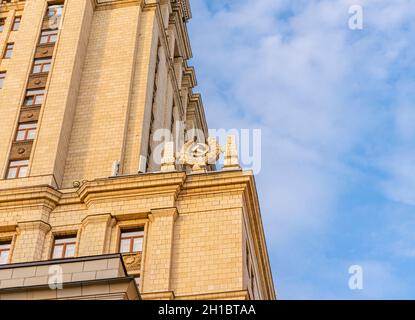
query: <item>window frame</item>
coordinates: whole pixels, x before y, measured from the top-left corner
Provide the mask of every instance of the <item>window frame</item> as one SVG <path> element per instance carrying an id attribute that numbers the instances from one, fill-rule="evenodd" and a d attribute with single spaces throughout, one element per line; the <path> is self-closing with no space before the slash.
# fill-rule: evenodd
<path id="1" fill-rule="evenodd" d="M 0 33 L 1 33 L 5 31 L 6 19 L 7 18 L 0 18 Z"/>
<path id="2" fill-rule="evenodd" d="M 51 255 L 51 259 L 67 259 L 75 257 L 76 255 L 77 236 L 76 234 L 72 234 L 70 235 L 58 236 L 54 236 L 52 247 Z M 68 245 L 73 245 L 74 247 L 74 252 L 73 256 L 66 256 L 67 250 Z M 59 246 L 62 246 L 62 252 L 60 256 L 61 257 L 55 257 L 55 248 Z M 55 242 L 61 240 L 74 240 L 70 242 L 65 242 L 57 244 L 58 243 Z"/>
<path id="3" fill-rule="evenodd" d="M 5 71 L 1 71 L 0 74 L 0 91 L 4 86 L 4 85 L 6 77 L 7 72 Z"/>
<path id="4" fill-rule="evenodd" d="M 20 27 L 22 16 L 15 16 L 13 20 L 12 31 L 18 31 Z"/>
<path id="5" fill-rule="evenodd" d="M 45 89 L 27 89 L 26 92 L 23 103 L 23 106 L 29 108 L 41 105 L 43 104 L 46 91 Z M 27 104 L 27 101 L 29 97 L 33 97 L 33 103 L 31 104 Z M 37 96 L 38 97 L 43 97 L 40 99 L 42 99 L 41 103 L 36 103 Z M 34 92 L 39 92 L 42 91 L 42 93 L 40 94 L 29 94 L 27 93 Z"/>
<path id="6" fill-rule="evenodd" d="M 14 42 L 9 42 L 11 43 L 7 43 L 3 54 L 3 59 L 11 59 L 13 55 L 14 47 Z"/>
<path id="7" fill-rule="evenodd" d="M 29 160 L 30 159 L 24 159 L 22 160 L 10 160 L 8 166 L 7 170 L 6 179 L 9 180 L 15 179 L 24 178 L 28 176 Z M 9 176 L 10 174 L 10 170 L 12 169 L 16 169 L 16 173 L 13 178 Z M 24 176 L 20 176 L 20 172 L 22 168 L 26 168 L 26 175 Z M 27 164 L 21 165 L 11 165 L 14 163 L 22 163 L 20 162 L 24 162 Z"/>
<path id="8" fill-rule="evenodd" d="M 120 230 L 119 243 L 118 242 L 119 249 L 118 251 L 122 254 L 126 254 L 141 253 L 143 252 L 145 233 L 145 227 L 143 226 L 141 227 L 122 229 Z M 134 251 L 134 240 L 137 239 L 141 239 L 142 243 L 141 244 L 141 251 Z M 122 245 L 122 241 L 125 240 L 129 240 L 129 250 L 130 251 L 126 252 L 121 251 Z M 141 235 L 133 236 L 122 236 L 125 234 L 129 233 L 133 233 L 136 232 L 142 233 Z"/>
<path id="9" fill-rule="evenodd" d="M 27 123 L 19 123 L 16 133 L 15 140 L 15 142 L 31 141 L 35 140 L 37 131 L 37 122 L 29 122 Z M 22 139 L 18 139 L 19 137 L 19 133 L 22 132 L 24 133 L 24 138 Z M 34 132 L 34 136 L 33 139 L 28 139 L 29 136 L 31 132 Z M 20 127 L 23 126 L 27 126 L 30 125 L 34 125 L 34 127 L 22 128 Z"/>
<path id="10" fill-rule="evenodd" d="M 64 4 L 50 4 L 47 9 L 46 16 L 48 18 L 55 17 L 53 16 L 62 17 L 63 14 Z M 54 12 L 50 10 L 55 8 L 59 9 L 54 11 L 58 13 L 57 15 L 53 14 L 52 15 L 49 13 Z"/>
<path id="11" fill-rule="evenodd" d="M 51 3 L 53 4 L 48 5 L 44 18 L 44 20 L 47 20 L 49 25 L 49 29 L 57 29 L 57 31 L 60 27 L 61 20 L 63 15 L 64 8 L 64 4 L 62 3 L 55 4 Z"/>
<path id="12" fill-rule="evenodd" d="M 32 67 L 31 74 L 33 74 L 48 73 L 50 70 L 52 62 L 52 58 L 37 58 L 33 60 L 35 61 L 34 62 Z M 35 68 L 39 66 L 40 70 L 39 72 L 35 72 Z M 43 70 L 45 66 L 48 66 L 48 70 L 46 71 Z M 46 61 L 48 62 L 39 63 L 37 63 L 41 61 Z"/>
<path id="13" fill-rule="evenodd" d="M 9 247 L 7 249 L 3 249 L 0 247 L 0 257 L 3 252 L 7 252 L 7 261 L 5 263 L 1 263 L 0 261 L 0 265 L 6 265 L 10 263 L 10 254 L 12 250 L 12 240 L 7 240 L 9 241 L 0 241 L 0 246 L 5 246 L 5 245 Z"/>
<path id="14" fill-rule="evenodd" d="M 46 30 L 42 30 L 40 35 L 39 42 L 40 45 L 53 44 L 51 43 L 55 44 L 57 41 L 59 30 L 57 29 L 48 29 Z M 42 42 L 42 38 L 45 38 L 43 37 L 47 37 L 47 41 L 46 42 Z M 54 41 L 50 41 L 53 36 L 55 36 L 55 40 Z M 49 33 L 47 34 L 44 33 Z"/>

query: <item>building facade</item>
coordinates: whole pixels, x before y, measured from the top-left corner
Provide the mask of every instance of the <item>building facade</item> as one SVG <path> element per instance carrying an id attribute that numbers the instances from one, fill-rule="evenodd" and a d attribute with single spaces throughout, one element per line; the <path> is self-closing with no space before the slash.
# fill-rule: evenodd
<path id="1" fill-rule="evenodd" d="M 0 0 L 0 299 L 276 299 L 254 179 L 251 171 L 241 171 L 234 159 L 219 171 L 211 162 L 199 170 L 173 160 L 178 150 L 171 149 L 173 161 L 166 161 L 166 146 L 157 138 L 160 132 L 170 131 L 169 141 L 176 147 L 183 138 L 181 132 L 197 132 L 198 137 L 208 135 L 201 95 L 192 91 L 196 84 L 195 70 L 186 62 L 192 55 L 186 24 L 192 16 L 188 0 Z"/>

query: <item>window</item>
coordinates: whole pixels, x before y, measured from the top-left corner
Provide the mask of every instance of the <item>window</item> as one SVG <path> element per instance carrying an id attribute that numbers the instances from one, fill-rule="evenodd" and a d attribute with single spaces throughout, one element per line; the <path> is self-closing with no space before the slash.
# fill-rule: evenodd
<path id="1" fill-rule="evenodd" d="M 5 23 L 5 19 L 3 18 L 1 19 L 0 20 L 0 32 L 3 32 L 4 31 Z"/>
<path id="2" fill-rule="evenodd" d="M 44 89 L 39 89 L 41 90 L 27 90 L 26 92 L 26 96 L 24 101 L 24 105 L 30 107 L 30 106 L 41 105 L 43 102 L 45 91 Z"/>
<path id="3" fill-rule="evenodd" d="M 65 237 L 55 238 L 52 255 L 52 259 L 70 258 L 75 256 L 76 236 L 69 236 Z"/>
<path id="4" fill-rule="evenodd" d="M 63 5 L 50 5 L 47 10 L 47 13 L 45 18 L 48 22 L 48 25 L 49 29 L 57 29 L 60 27 L 60 23 L 63 10 Z"/>
<path id="5" fill-rule="evenodd" d="M 52 5 L 48 6 L 47 16 L 48 18 L 57 17 L 61 17 L 64 5 L 62 4 L 58 4 L 60 5 Z"/>
<path id="6" fill-rule="evenodd" d="M 7 179 L 13 179 L 26 177 L 28 172 L 29 160 L 22 160 L 18 161 L 10 161 L 7 175 Z"/>
<path id="7" fill-rule="evenodd" d="M 51 64 L 51 58 L 46 58 L 48 59 L 35 59 L 32 71 L 32 74 L 35 74 L 45 72 L 49 72 Z"/>
<path id="8" fill-rule="evenodd" d="M 13 53 L 14 43 L 8 43 L 6 47 L 6 49 L 3 56 L 4 59 L 9 59 L 11 58 Z"/>
<path id="9" fill-rule="evenodd" d="M 120 241 L 120 252 L 123 253 L 133 253 L 142 252 L 144 233 L 144 229 L 142 228 L 138 228 L 140 229 L 122 231 Z"/>
<path id="10" fill-rule="evenodd" d="M 18 31 L 20 27 L 21 19 L 22 18 L 18 16 L 14 18 L 13 27 L 12 26 L 12 31 Z"/>
<path id="11" fill-rule="evenodd" d="M 9 258 L 11 247 L 11 243 L 10 241 L 8 242 L 0 242 L 0 265 L 3 265 L 8 263 L 9 262 Z"/>
<path id="12" fill-rule="evenodd" d="M 56 30 L 46 30 L 41 32 L 40 40 L 40 44 L 55 43 L 56 43 L 57 39 L 58 31 Z"/>
<path id="13" fill-rule="evenodd" d="M 4 83 L 6 76 L 6 72 L 0 72 L 0 89 L 2 89 L 4 85 Z"/>
<path id="14" fill-rule="evenodd" d="M 16 136 L 16 141 L 23 141 L 30 140 L 34 140 L 36 135 L 37 123 L 26 123 L 24 124 L 20 124 L 18 127 L 17 133 Z"/>

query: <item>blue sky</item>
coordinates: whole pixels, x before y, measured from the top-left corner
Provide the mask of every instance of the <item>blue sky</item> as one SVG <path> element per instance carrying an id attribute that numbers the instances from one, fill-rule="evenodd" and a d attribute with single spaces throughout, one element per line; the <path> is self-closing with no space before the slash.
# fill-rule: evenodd
<path id="1" fill-rule="evenodd" d="M 191 0 L 193 18 L 189 25 L 194 57 L 191 62 L 197 69 L 198 91 L 202 93 L 210 128 L 262 128 L 262 170 L 257 176 L 257 182 L 273 272 L 280 299 L 378 299 L 415 298 L 415 141 L 415 2 L 410 0 Z M 361 5 L 364 11 L 363 30 L 348 29 L 349 7 L 356 4 Z M 348 268 L 355 264 L 363 266 L 364 290 L 350 290 Z"/>

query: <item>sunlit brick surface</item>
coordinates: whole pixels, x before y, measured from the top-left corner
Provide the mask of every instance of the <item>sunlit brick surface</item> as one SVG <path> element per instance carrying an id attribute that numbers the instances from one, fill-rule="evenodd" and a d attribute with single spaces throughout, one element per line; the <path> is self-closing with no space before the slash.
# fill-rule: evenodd
<path id="1" fill-rule="evenodd" d="M 37 137 L 33 144 L 28 178 L 5 180 L 9 154 L 43 18 L 47 5 L 47 0 L 16 1 L 0 8 L 0 18 L 7 18 L 4 30 L 0 35 L 0 49 L 10 42 L 16 43 L 12 59 L 1 59 L 0 71 L 7 71 L 4 89 L 0 89 L 0 242 L 11 242 L 9 263 L 27 263 L 50 260 L 56 237 L 70 235 L 76 238 L 75 257 L 100 256 L 119 252 L 120 231 L 144 226 L 144 242 L 141 257 L 141 264 L 139 287 L 142 299 L 271 299 L 275 297 L 254 179 L 250 172 L 230 171 L 189 174 L 182 172 L 160 173 L 157 165 L 151 164 L 152 173 L 138 174 L 140 159 L 148 156 L 151 113 L 154 118 L 153 129 L 170 128 L 172 120 L 186 120 L 186 127 L 207 130 L 200 96 L 192 92 L 195 85 L 194 70 L 186 64 L 191 55 L 185 22 L 190 16 L 190 10 L 183 15 L 182 9 L 188 7 L 175 1 L 142 1 L 122 0 L 116 1 L 66 0 L 60 34 L 53 53 L 52 68 L 48 77 L 46 98 L 40 113 Z M 112 295 L 111 284 L 106 282 L 84 289 L 70 288 L 61 292 L 26 292 L 23 298 L 54 299 L 93 297 L 122 298 L 138 298 L 131 281 L 120 285 L 124 291 Z M 26 274 L 8 278 L 8 268 L 2 268 L 0 283 L 0 298 L 2 285 L 12 288 L 44 283 L 46 275 Z M 84 269 L 67 281 L 87 282 L 94 280 L 111 276 L 112 269 L 91 261 L 92 272 Z M 11 31 L 10 21 L 17 15 L 23 16 L 19 31 Z M 120 176 L 110 178 L 113 162 L 119 160 L 121 165 Z"/>

